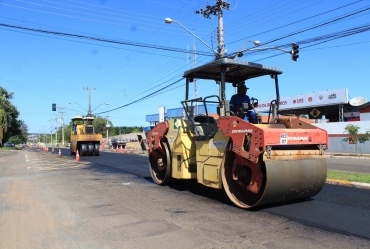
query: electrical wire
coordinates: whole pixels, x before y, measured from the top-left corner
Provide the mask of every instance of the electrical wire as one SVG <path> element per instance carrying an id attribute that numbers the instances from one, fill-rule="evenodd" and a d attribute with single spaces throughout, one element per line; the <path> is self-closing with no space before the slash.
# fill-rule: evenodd
<path id="1" fill-rule="evenodd" d="M 276 38 L 265 43 L 264 44 L 264 45 L 269 44 L 276 41 L 281 40 L 288 37 L 299 34 L 305 32 L 322 27 L 335 22 L 339 21 L 358 14 L 366 11 L 370 10 L 370 7 L 366 7 L 362 8 L 353 12 L 349 13 L 339 17 L 337 17 L 328 21 L 323 22 L 301 30 L 285 35 L 278 38 Z"/>
<path id="2" fill-rule="evenodd" d="M 143 14 L 144 13 L 135 12 L 124 10 L 109 7 L 93 4 L 87 3 L 79 1 L 71 0 L 69 0 L 69 2 L 73 2 L 78 3 L 84 5 L 98 7 L 104 9 L 114 10 L 116 11 L 130 13 L 135 15 L 148 16 L 148 17 L 161 18 L 162 20 L 162 17 L 155 16 L 151 15 Z M 199 24 L 195 24 L 200 26 L 204 26 L 208 27 L 209 26 Z M 203 3 L 205 2 L 204 0 Z M 198 6 L 200 5 L 199 3 Z M 186 23 L 185 21 L 184 23 Z M 194 24 L 193 22 L 192 24 Z"/>
<path id="3" fill-rule="evenodd" d="M 155 82 L 153 82 L 153 75 L 154 75 L 160 79 L 158 81 L 162 80 L 161 74 L 166 74 L 163 76 L 167 77 L 172 74 L 176 71 L 178 71 L 177 69 L 171 73 L 169 75 L 168 70 L 168 65 L 172 67 L 174 67 L 173 60 L 166 63 L 167 64 L 158 67 L 158 69 L 154 69 L 153 72 L 155 74 L 149 74 L 145 77 L 141 79 L 142 82 L 145 78 L 149 78 L 147 86 L 148 85 L 154 85 Z M 134 90 L 138 89 L 142 91 L 144 90 L 142 89 L 147 89 L 147 88 L 144 83 L 144 85 L 138 82 L 134 84 L 137 87 L 134 89 L 133 90 L 131 86 L 128 88 L 132 91 L 136 91 Z M 119 91 L 115 91 L 115 94 L 112 95 L 118 96 L 119 95 Z M 130 64 L 133 69 L 137 67 L 134 64 Z M 121 102 L 121 100 L 118 100 L 115 102 Z M 139 61 L 137 66 L 139 66 L 140 62 Z M 109 99 L 110 99 L 114 96 L 110 96 Z M 122 95 L 118 97 L 121 99 Z M 180 12 L 180 9 L 179 11 L 176 12 Z M 177 62 L 175 65 L 178 64 Z M 121 87 L 124 88 L 125 86 Z M 130 98 L 131 97 L 127 98 L 130 99 Z M 188 15 L 191 13 L 187 14 Z M 184 7 L 187 3 L 184 6 L 183 4 Z"/>
<path id="4" fill-rule="evenodd" d="M 104 38 L 88 36 L 68 33 L 48 30 L 39 29 L 22 26 L 6 24 L 4 23 L 0 23 L 0 26 L 15 29 L 25 30 L 28 31 L 41 33 L 60 36 L 61 36 L 84 39 L 111 43 L 123 45 L 134 46 L 146 48 L 150 48 L 155 49 L 169 51 L 173 52 L 188 53 L 188 51 L 184 49 L 174 48 L 155 45 L 151 44 L 141 43 L 129 41 L 108 39 Z M 196 52 L 200 55 L 210 56 L 214 56 L 214 55 L 208 52 L 197 51 L 199 52 Z"/>
<path id="5" fill-rule="evenodd" d="M 227 45 L 229 45 L 240 41 L 244 41 L 249 38 L 253 37 L 273 31 L 286 27 L 302 22 L 327 14 L 341 9 L 346 8 L 352 5 L 362 1 L 363 0 L 358 0 L 360 1 L 356 1 L 333 9 L 313 15 L 309 17 L 301 19 L 297 21 L 292 22 L 278 27 L 252 35 L 241 39 L 235 40 L 226 44 Z"/>
<path id="6" fill-rule="evenodd" d="M 0 3 L 0 5 L 16 8 L 26 10 L 42 13 L 44 13 L 58 16 L 67 17 L 69 18 L 82 20 L 89 21 L 106 24 L 121 26 L 126 27 L 132 27 L 132 25 L 123 24 L 119 23 L 105 21 L 88 18 L 81 17 L 68 15 L 60 14 L 52 12 L 45 11 L 29 8 L 13 5 L 2 3 Z M 164 31 L 160 29 L 153 29 L 149 28 L 141 27 L 141 29 L 154 31 L 158 32 L 162 32 L 171 33 L 178 35 L 187 35 L 182 32 L 183 33 L 178 33 L 174 32 Z M 178 29 L 168 28 L 171 30 L 180 30 Z"/>
<path id="7" fill-rule="evenodd" d="M 265 18 L 262 17 L 264 16 L 268 16 L 268 18 L 269 18 L 279 13 L 284 12 L 290 9 L 294 8 L 303 4 L 311 0 L 306 0 L 302 3 L 298 3 L 295 5 L 291 5 L 287 8 L 283 9 L 283 10 L 272 13 L 267 12 L 262 14 L 259 16 L 257 16 L 257 20 L 251 21 L 251 22 L 246 24 L 245 22 L 239 22 L 239 24 L 232 25 L 230 26 L 228 25 L 226 29 L 229 32 L 231 32 L 242 27 L 243 27 L 243 29 L 240 30 L 246 30 L 244 27 L 251 24 L 255 23 L 259 23 L 257 24 L 261 25 L 261 19 L 262 19 L 266 21 L 262 23 L 266 23 L 271 22 L 271 19 L 265 20 Z M 325 0 L 322 0 L 318 2 L 302 8 L 298 10 L 295 10 L 287 14 L 282 16 L 282 17 L 299 11 L 307 9 L 307 8 L 317 4 L 324 1 Z M 230 27 L 234 27 L 233 29 L 231 28 L 230 30 Z M 235 35 L 235 32 L 234 34 L 231 35 Z M 287 6 L 289 4 L 288 2 Z"/>
<path id="8" fill-rule="evenodd" d="M 123 108 L 138 102 L 146 99 L 153 96 L 155 94 L 173 85 L 178 83 L 183 80 L 182 78 L 164 87 L 141 98 L 124 105 L 121 106 L 110 110 L 98 113 L 95 114 L 97 115 L 113 111 Z"/>

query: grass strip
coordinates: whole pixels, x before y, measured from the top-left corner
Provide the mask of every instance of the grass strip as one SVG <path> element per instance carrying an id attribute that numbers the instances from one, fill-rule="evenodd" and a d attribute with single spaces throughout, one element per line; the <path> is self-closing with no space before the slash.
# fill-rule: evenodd
<path id="1" fill-rule="evenodd" d="M 347 172 L 340 171 L 328 170 L 327 173 L 327 178 L 331 179 L 344 180 L 352 182 L 359 182 L 366 183 L 370 183 L 370 174 L 363 173 Z"/>
<path id="2" fill-rule="evenodd" d="M 14 148 L 10 147 L 0 147 L 0 150 L 6 150 L 4 151 L 9 150 L 14 150 Z"/>

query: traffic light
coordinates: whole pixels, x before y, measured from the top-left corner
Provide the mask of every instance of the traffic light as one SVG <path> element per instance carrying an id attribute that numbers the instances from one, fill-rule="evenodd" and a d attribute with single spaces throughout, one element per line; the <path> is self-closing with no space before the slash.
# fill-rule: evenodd
<path id="1" fill-rule="evenodd" d="M 299 57 L 298 52 L 299 54 L 299 45 L 293 42 L 292 42 L 291 46 L 292 46 L 291 54 L 292 56 L 292 60 L 296 62 Z"/>
<path id="2" fill-rule="evenodd" d="M 52 104 L 52 111 L 56 111 L 56 104 Z"/>

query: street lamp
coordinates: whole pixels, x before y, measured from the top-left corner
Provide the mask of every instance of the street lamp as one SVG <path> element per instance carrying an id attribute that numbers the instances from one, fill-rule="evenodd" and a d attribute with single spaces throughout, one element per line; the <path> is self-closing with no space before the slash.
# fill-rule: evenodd
<path id="1" fill-rule="evenodd" d="M 180 23 L 177 21 L 173 20 L 170 18 L 165 18 L 165 20 L 164 20 L 166 24 L 177 23 L 179 25 L 195 37 L 200 41 L 206 46 L 213 51 L 218 57 L 219 53 L 211 47 L 200 38 L 184 26 Z"/>
<path id="2" fill-rule="evenodd" d="M 243 50 L 241 49 L 248 43 L 252 43 L 256 46 L 260 46 L 260 41 L 256 40 L 257 41 L 247 41 L 242 45 L 238 51 L 238 52 L 235 53 L 229 58 L 234 59 L 236 57 L 241 57 L 243 56 L 243 52 L 245 51 L 254 50 L 250 48 L 251 49 L 247 49 Z"/>
<path id="3" fill-rule="evenodd" d="M 236 52 L 232 58 L 235 58 L 236 56 L 241 57 L 243 56 L 243 52 L 247 51 L 251 51 L 262 50 L 260 51 L 267 50 L 275 50 L 284 51 L 282 52 L 291 54 L 294 52 L 286 50 L 285 50 L 278 47 L 265 47 L 261 48 L 251 48 L 243 50 Z"/>
<path id="4" fill-rule="evenodd" d="M 109 103 L 103 103 L 99 105 L 95 108 L 94 107 L 94 111 L 93 109 L 90 114 L 96 110 L 96 109 L 102 105 L 109 105 Z"/>
<path id="5" fill-rule="evenodd" d="M 83 106 L 76 102 L 69 102 L 69 104 L 72 104 L 73 103 L 78 105 L 84 110 L 88 113 L 88 109 L 87 111 Z"/>
<path id="6" fill-rule="evenodd" d="M 92 113 L 94 111 L 99 107 L 102 105 L 109 105 L 109 103 L 103 103 L 99 105 L 95 108 L 94 109 L 93 111 L 89 110 L 91 109 L 87 110 L 80 105 L 79 103 L 75 102 L 69 102 L 69 104 L 73 104 L 72 103 L 79 105 L 82 109 L 86 111 L 88 116 L 90 116 Z M 71 110 L 73 110 L 72 108 Z"/>

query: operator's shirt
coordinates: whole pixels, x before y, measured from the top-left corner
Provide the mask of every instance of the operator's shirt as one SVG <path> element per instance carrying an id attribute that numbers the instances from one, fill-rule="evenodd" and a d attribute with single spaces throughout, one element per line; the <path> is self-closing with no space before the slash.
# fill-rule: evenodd
<path id="1" fill-rule="evenodd" d="M 229 103 L 230 103 L 230 107 L 232 106 L 235 108 L 229 108 L 232 110 L 230 111 L 236 112 L 241 108 L 243 103 L 248 103 L 249 106 L 250 104 L 250 99 L 248 95 L 240 95 L 236 94 L 232 96 Z"/>

